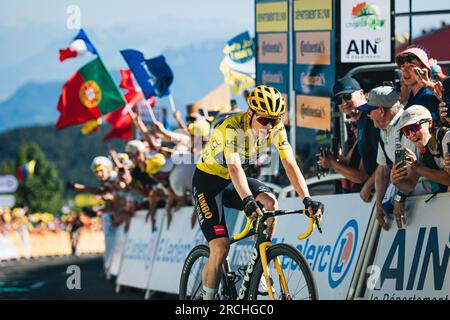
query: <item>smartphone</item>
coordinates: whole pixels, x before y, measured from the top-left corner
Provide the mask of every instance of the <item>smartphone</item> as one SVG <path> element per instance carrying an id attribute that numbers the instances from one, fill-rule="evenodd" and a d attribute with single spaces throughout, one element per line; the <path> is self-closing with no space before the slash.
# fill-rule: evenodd
<path id="1" fill-rule="evenodd" d="M 422 80 L 424 79 L 424 76 L 423 71 L 422 71 L 418 69 L 414 69 L 415 72 L 418 77 Z"/>
<path id="2" fill-rule="evenodd" d="M 396 149 L 395 152 L 395 163 L 399 163 L 403 161 L 405 161 L 405 149 Z"/>

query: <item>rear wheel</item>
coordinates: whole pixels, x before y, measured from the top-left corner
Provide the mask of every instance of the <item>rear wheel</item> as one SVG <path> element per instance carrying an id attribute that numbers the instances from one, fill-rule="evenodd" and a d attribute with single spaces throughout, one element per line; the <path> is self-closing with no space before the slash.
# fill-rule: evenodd
<path id="1" fill-rule="evenodd" d="M 318 296 L 316 287 L 311 270 L 308 263 L 302 254 L 292 246 L 285 244 L 278 244 L 269 248 L 267 252 L 269 279 L 271 283 L 273 296 L 275 300 L 317 300 Z M 258 263 L 252 276 L 249 288 L 249 299 L 265 300 L 270 299 L 265 278 L 263 272 L 262 264 Z M 275 263 L 276 258 L 279 261 L 288 287 L 288 292 L 285 290 L 280 277 L 277 271 Z"/>
<path id="2" fill-rule="evenodd" d="M 180 300 L 202 300 L 202 271 L 209 257 L 210 253 L 209 247 L 205 245 L 198 245 L 191 250 L 186 259 L 182 270 L 180 282 L 179 296 Z"/>

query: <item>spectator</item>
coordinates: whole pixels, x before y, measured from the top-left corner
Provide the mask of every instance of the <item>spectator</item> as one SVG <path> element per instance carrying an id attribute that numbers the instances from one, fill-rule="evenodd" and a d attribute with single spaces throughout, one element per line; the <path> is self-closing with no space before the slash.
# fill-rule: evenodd
<path id="1" fill-rule="evenodd" d="M 367 102 L 364 93 L 359 84 L 356 80 L 350 77 L 345 77 L 338 80 L 333 88 L 333 98 L 339 108 L 339 110 L 351 118 L 355 125 L 358 131 L 358 142 L 357 146 L 361 159 L 357 167 L 353 168 L 342 162 L 337 161 L 336 157 L 329 153 L 327 155 L 328 161 L 332 161 L 336 171 L 341 173 L 348 179 L 356 183 L 363 184 L 360 194 L 361 198 L 366 202 L 370 201 L 371 196 L 375 183 L 375 170 L 377 166 L 376 159 L 379 136 L 379 130 L 375 128 L 373 123 L 368 117 L 366 112 L 357 109 Z M 325 158 L 321 157 L 322 164 L 325 164 Z"/>
<path id="2" fill-rule="evenodd" d="M 407 147 L 411 150 L 415 151 L 415 147 L 413 143 L 404 136 L 400 137 L 399 132 L 400 132 L 399 121 L 400 117 L 404 111 L 399 99 L 399 95 L 392 86 L 383 86 L 372 89 L 369 95 L 367 104 L 360 106 L 359 110 L 368 112 L 376 128 L 380 129 L 380 136 L 377 157 L 378 166 L 375 173 L 376 209 L 377 220 L 386 231 L 390 228 L 387 222 L 390 213 L 383 200 L 389 185 L 390 173 L 392 164 L 395 163 L 395 151 L 397 147 Z M 402 193 L 398 193 L 402 205 L 405 200 L 404 196 L 408 194 L 413 190 L 418 177 L 412 170 L 408 169 L 403 173 L 405 176 L 401 183 L 397 186 Z M 397 213 L 398 204 L 394 206 L 394 214 L 396 214 L 397 224 L 401 228 L 401 216 Z"/>
<path id="3" fill-rule="evenodd" d="M 237 104 L 236 99 L 231 99 L 230 102 L 231 112 L 243 112 L 238 108 Z"/>
<path id="4" fill-rule="evenodd" d="M 409 97 L 404 108 L 406 109 L 413 105 L 423 105 L 429 110 L 432 115 L 434 120 L 437 120 L 439 115 L 438 111 L 439 107 L 439 102 L 433 92 L 434 84 L 430 81 L 431 71 L 428 55 L 424 49 L 419 47 L 410 47 L 396 56 L 395 60 L 402 73 L 402 83 L 409 91 Z"/>
<path id="5" fill-rule="evenodd" d="M 450 182 L 450 175 L 444 170 L 445 166 L 445 153 L 448 153 L 447 147 L 450 142 L 450 129 L 433 125 L 432 117 L 429 111 L 423 106 L 413 105 L 403 113 L 399 121 L 402 132 L 407 138 L 415 144 L 420 151 L 420 161 L 410 149 L 405 149 L 406 154 L 405 162 L 412 167 L 410 168 L 419 175 L 424 177 L 434 182 L 436 187 L 434 189 L 439 192 L 446 192 Z M 405 169 L 398 169 L 393 173 L 401 171 Z"/>

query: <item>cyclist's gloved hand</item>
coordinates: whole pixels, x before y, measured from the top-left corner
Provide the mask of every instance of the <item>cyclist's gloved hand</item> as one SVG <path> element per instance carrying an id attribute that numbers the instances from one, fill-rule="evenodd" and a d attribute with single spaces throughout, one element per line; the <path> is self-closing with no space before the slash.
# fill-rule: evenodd
<path id="1" fill-rule="evenodd" d="M 303 199 L 303 203 L 305 207 L 309 212 L 310 213 L 310 217 L 314 218 L 318 218 L 320 219 L 324 212 L 324 207 L 323 203 L 317 201 L 313 201 L 310 197 L 306 197 Z M 319 211 L 320 209 L 320 213 Z"/>
<path id="2" fill-rule="evenodd" d="M 262 212 L 257 202 L 253 196 L 254 195 L 250 195 L 243 199 L 244 207 L 243 205 L 243 210 L 247 217 L 249 218 L 253 218 L 257 216 L 258 215 L 262 215 Z"/>

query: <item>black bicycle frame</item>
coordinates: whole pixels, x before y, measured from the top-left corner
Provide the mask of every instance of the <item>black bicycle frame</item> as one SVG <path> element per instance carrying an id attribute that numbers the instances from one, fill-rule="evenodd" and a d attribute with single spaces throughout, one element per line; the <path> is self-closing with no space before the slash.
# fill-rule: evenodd
<path id="1" fill-rule="evenodd" d="M 230 244 L 232 244 L 243 239 L 250 237 L 257 234 L 251 257 L 246 269 L 238 295 L 237 293 L 234 281 L 230 281 L 228 275 L 231 271 L 228 259 L 228 257 L 223 267 L 229 294 L 231 299 L 244 300 L 248 299 L 248 290 L 251 279 L 257 263 L 261 263 L 259 246 L 264 243 L 271 242 L 271 235 L 267 232 L 265 232 L 268 228 L 266 221 L 270 217 L 274 217 L 280 215 L 299 213 L 299 210 L 284 211 L 280 210 L 264 212 L 263 216 L 256 219 L 253 223 L 253 227 L 245 237 L 238 240 L 230 239 Z"/>

